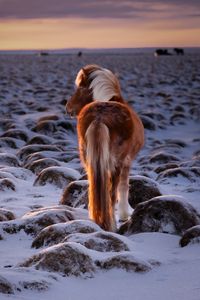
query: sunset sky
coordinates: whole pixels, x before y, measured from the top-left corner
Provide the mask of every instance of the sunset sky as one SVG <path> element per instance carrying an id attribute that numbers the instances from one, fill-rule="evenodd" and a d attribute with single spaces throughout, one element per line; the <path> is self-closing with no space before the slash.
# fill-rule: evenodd
<path id="1" fill-rule="evenodd" d="M 0 0 L 0 50 L 43 49 L 80 48 L 85 48 L 152 47 L 200 47 L 200 0 L 99 0 L 97 1 L 89 0 Z"/>

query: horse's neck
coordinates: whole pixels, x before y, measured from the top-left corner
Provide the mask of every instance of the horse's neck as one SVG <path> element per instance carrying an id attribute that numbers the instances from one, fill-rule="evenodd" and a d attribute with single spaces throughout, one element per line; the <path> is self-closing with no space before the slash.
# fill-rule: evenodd
<path id="1" fill-rule="evenodd" d="M 121 103 L 125 103 L 125 102 L 121 96 L 114 96 L 108 101 L 120 102 Z"/>

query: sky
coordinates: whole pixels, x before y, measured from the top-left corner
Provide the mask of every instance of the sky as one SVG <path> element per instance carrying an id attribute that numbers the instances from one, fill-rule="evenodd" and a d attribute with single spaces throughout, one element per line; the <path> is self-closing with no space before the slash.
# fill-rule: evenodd
<path id="1" fill-rule="evenodd" d="M 75 48 L 126 48 L 149 47 L 200 47 L 200 0 L 90 0 L 0 0 L 0 50 L 52 49 Z"/>

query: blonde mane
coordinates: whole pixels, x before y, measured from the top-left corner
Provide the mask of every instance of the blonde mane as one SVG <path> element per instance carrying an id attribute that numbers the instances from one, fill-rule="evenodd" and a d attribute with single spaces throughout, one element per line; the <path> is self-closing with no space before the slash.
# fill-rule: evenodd
<path id="1" fill-rule="evenodd" d="M 119 83 L 115 75 L 110 71 L 104 68 L 99 69 L 101 70 L 96 70 L 92 72 L 89 76 L 89 77 L 92 81 L 91 80 L 90 88 L 93 92 L 93 100 L 102 102 L 104 101 L 108 101 L 114 96 L 118 96 L 119 98 L 121 94 L 120 92 L 120 88 Z"/>

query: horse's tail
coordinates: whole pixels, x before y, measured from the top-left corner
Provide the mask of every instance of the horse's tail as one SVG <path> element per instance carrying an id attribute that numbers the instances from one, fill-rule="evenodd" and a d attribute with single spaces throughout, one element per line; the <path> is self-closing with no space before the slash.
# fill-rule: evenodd
<path id="1" fill-rule="evenodd" d="M 89 210 L 90 218 L 92 219 L 104 229 L 107 230 L 114 230 L 114 218 L 113 211 L 110 194 L 111 189 L 110 172 L 110 153 L 109 149 L 110 141 L 109 130 L 107 126 L 103 123 L 93 121 L 88 128 L 86 132 L 86 142 L 87 146 L 86 153 L 87 169 L 89 184 Z"/>

